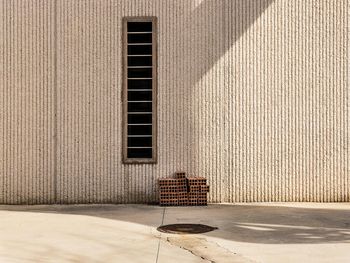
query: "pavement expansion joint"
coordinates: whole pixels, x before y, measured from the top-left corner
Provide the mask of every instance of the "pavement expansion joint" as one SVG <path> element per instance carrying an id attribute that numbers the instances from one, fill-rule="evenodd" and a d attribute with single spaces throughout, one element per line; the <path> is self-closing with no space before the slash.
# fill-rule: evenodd
<path id="1" fill-rule="evenodd" d="M 162 236 L 162 235 L 161 231 L 159 237 L 156 237 L 159 239 L 158 243 L 157 252 L 156 259 L 155 263 L 158 263 L 160 248 L 160 244 Z M 166 208 L 164 206 L 162 216 L 161 225 L 163 225 L 165 216 L 165 212 Z"/>

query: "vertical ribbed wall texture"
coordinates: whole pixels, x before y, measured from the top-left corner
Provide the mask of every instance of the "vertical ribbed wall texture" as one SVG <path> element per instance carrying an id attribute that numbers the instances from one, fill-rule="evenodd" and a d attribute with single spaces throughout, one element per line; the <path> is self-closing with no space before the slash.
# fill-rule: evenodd
<path id="1" fill-rule="evenodd" d="M 152 0 L 36 0 L 18 1 L 3 0 L 0 4 L 0 203 L 141 203 L 157 201 L 157 178 L 170 176 L 177 170 L 208 178 L 211 187 L 210 202 L 293 201 L 350 201 L 349 94 L 349 5 L 347 0 Z M 158 16 L 158 164 L 123 165 L 121 160 L 122 122 L 122 16 Z"/>
<path id="2" fill-rule="evenodd" d="M 35 0 L 14 0 L 10 1 L 2 0 L 0 4 L 0 203 L 52 203 L 54 199 L 54 94 L 54 9 L 53 1 Z"/>

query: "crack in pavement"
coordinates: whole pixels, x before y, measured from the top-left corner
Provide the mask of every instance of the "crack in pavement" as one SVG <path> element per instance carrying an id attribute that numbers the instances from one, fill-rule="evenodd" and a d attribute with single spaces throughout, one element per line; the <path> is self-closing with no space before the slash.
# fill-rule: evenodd
<path id="1" fill-rule="evenodd" d="M 198 257 L 202 258 L 202 259 L 212 263 L 253 263 L 255 262 L 229 250 L 220 246 L 220 245 L 215 242 L 209 241 L 204 238 L 183 236 L 178 237 L 167 237 L 167 240 L 170 244 L 186 250 Z"/>

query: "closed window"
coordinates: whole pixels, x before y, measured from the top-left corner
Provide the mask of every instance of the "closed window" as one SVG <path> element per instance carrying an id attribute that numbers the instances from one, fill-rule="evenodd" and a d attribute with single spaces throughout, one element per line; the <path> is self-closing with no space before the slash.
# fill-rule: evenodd
<path id="1" fill-rule="evenodd" d="M 123 116 L 124 120 L 123 135 L 123 159 L 125 163 L 155 163 L 157 150 L 156 147 L 156 100 L 157 96 L 156 89 L 157 70 L 156 61 L 156 18 L 152 17 L 128 17 L 123 19 L 123 108 L 124 112 Z"/>

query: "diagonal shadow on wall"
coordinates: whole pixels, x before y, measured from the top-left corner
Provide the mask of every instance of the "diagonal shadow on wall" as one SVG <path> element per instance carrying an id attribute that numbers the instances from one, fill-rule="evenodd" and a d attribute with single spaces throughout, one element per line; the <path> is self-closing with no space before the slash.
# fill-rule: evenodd
<path id="1" fill-rule="evenodd" d="M 225 55 L 275 0 L 204 0 L 195 5 L 195 1 L 175 1 L 172 11 L 177 14 L 174 22 L 170 23 L 167 28 L 162 28 L 161 34 L 165 34 L 168 43 L 161 43 L 168 47 L 165 55 L 169 61 L 167 70 L 172 76 L 167 83 L 162 83 L 161 88 L 170 94 L 175 94 L 174 99 L 166 102 L 172 104 L 177 119 L 176 123 L 180 123 L 179 127 L 175 127 L 178 133 L 178 139 L 174 141 L 175 147 L 184 147 L 174 152 L 183 152 L 183 156 L 176 156 L 176 160 L 180 160 L 178 169 L 183 169 L 190 174 L 197 174 L 199 170 L 204 171 L 201 175 L 207 174 L 218 168 L 221 162 L 214 159 L 226 159 L 223 150 L 212 142 L 213 138 L 218 139 L 217 135 L 223 126 L 225 112 L 219 110 L 221 101 L 217 94 L 223 94 L 228 87 L 222 87 L 223 82 L 227 83 L 234 65 L 230 64 L 216 66 Z M 221 192 L 213 189 L 212 201 L 217 202 L 223 201 Z M 206 110 L 204 124 L 199 119 L 198 113 Z M 199 164 L 198 155 L 200 151 L 207 162 Z M 211 112 L 209 106 L 214 104 L 218 106 L 215 111 Z M 220 188 L 220 180 L 214 183 Z M 215 119 L 209 119 L 215 114 Z M 197 112 L 192 111 L 197 107 Z"/>

